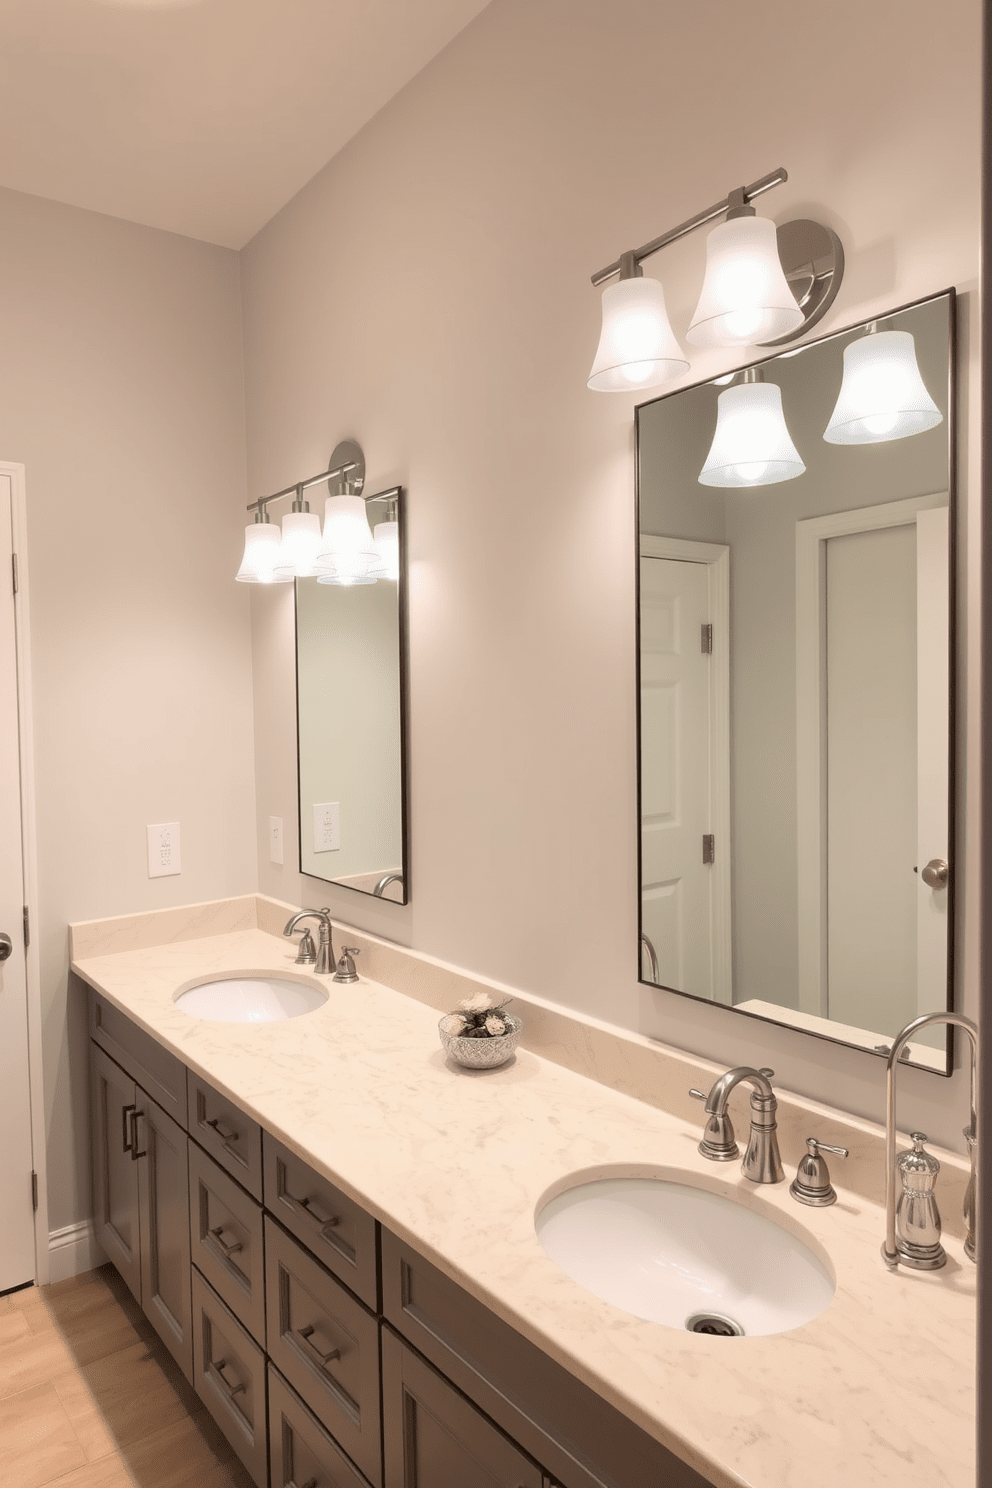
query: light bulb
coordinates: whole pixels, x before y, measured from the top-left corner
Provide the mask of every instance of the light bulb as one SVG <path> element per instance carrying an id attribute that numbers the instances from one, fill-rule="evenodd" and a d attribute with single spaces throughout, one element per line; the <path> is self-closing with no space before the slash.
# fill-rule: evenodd
<path id="1" fill-rule="evenodd" d="M 795 478 L 803 473 L 806 468 L 791 439 L 783 414 L 780 389 L 775 383 L 753 382 L 728 388 L 719 394 L 717 424 L 711 448 L 698 479 L 704 485 L 722 487 L 761 486 Z"/>
<path id="2" fill-rule="evenodd" d="M 824 434 L 825 441 L 835 444 L 862 444 L 888 442 L 925 431 L 942 422 L 942 415 L 927 390 L 918 367 L 913 334 L 903 331 L 883 331 L 870 333 L 848 344 L 843 352 L 843 379 L 838 399 Z"/>
<path id="3" fill-rule="evenodd" d="M 627 391 L 653 385 L 682 375 L 689 367 L 669 324 L 662 285 L 652 278 L 632 277 L 607 285 L 603 292 L 601 336 L 587 386 L 595 391 Z"/>
<path id="4" fill-rule="evenodd" d="M 706 273 L 699 301 L 686 337 L 691 344 L 704 347 L 753 345 L 768 342 L 799 329 L 805 320 L 787 281 L 779 258 L 775 225 L 771 220 L 745 215 L 725 222 L 713 229 L 707 239 Z"/>

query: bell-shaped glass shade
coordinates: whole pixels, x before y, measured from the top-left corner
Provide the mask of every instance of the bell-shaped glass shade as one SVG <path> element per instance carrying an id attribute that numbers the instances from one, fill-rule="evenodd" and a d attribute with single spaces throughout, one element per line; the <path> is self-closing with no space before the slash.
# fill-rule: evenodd
<path id="1" fill-rule="evenodd" d="M 284 582 L 291 578 L 292 574 L 283 572 L 281 564 L 282 545 L 279 525 L 267 522 L 249 524 L 245 530 L 245 546 L 241 565 L 235 577 L 237 582 L 252 583 L 266 583 Z"/>
<path id="2" fill-rule="evenodd" d="M 751 383 L 728 388 L 719 395 L 716 431 L 710 451 L 698 479 L 704 485 L 720 487 L 753 487 L 789 480 L 802 474 L 806 468 L 791 439 L 783 414 L 780 388 L 775 383 Z"/>
<path id="3" fill-rule="evenodd" d="M 297 578 L 312 577 L 317 573 L 316 562 L 322 543 L 320 520 L 316 513 L 291 511 L 285 515 L 282 522 L 282 541 L 277 573 L 281 577 Z"/>
<path id="4" fill-rule="evenodd" d="M 942 414 L 928 393 L 918 367 L 913 334 L 903 331 L 882 331 L 868 334 L 845 347 L 843 355 L 843 377 L 840 393 L 823 438 L 832 444 L 870 444 L 899 439 L 928 430 L 942 421 Z"/>
<path id="5" fill-rule="evenodd" d="M 388 520 L 376 524 L 373 530 L 373 541 L 384 566 L 382 577 L 396 581 L 399 577 L 399 526 L 397 520 Z"/>
<path id="6" fill-rule="evenodd" d="M 629 391 L 645 388 L 682 375 L 690 367 L 669 324 L 662 285 L 652 278 L 632 277 L 607 285 L 602 296 L 602 328 L 599 344 L 587 385 L 595 391 Z"/>
<path id="7" fill-rule="evenodd" d="M 383 574 L 384 566 L 369 529 L 365 502 L 360 496 L 338 495 L 326 498 L 323 539 L 316 563 L 318 582 L 324 584 L 352 585 L 373 583 Z"/>
<path id="8" fill-rule="evenodd" d="M 699 347 L 731 347 L 766 343 L 800 329 L 805 319 L 789 286 L 779 259 L 775 225 L 771 220 L 757 217 L 738 217 L 718 225 L 708 235 L 705 277 L 700 299 L 685 339 Z"/>

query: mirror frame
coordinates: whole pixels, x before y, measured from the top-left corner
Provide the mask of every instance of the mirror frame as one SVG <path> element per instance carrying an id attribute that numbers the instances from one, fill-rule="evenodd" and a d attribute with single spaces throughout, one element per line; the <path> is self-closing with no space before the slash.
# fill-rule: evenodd
<path id="1" fill-rule="evenodd" d="M 948 884 L 946 1010 L 955 1010 L 958 1003 L 956 980 L 957 854 L 957 747 L 958 733 L 957 622 L 958 600 L 957 377 L 957 291 L 951 287 L 885 310 L 789 348 L 732 368 L 733 374 L 751 367 L 762 367 L 810 347 L 823 345 L 871 324 L 944 298 L 948 301 L 947 409 L 949 562 L 948 619 L 948 848 L 951 871 Z M 696 388 L 712 385 L 723 373 L 717 373 L 652 397 L 635 406 L 635 524 L 634 585 L 636 810 L 637 980 L 640 985 L 782 1028 L 858 1051 L 874 1058 L 887 1058 L 890 1045 L 881 1044 L 873 1049 L 818 1030 L 801 1028 L 748 1009 L 727 1005 L 643 979 L 643 920 L 642 866 L 641 649 L 641 604 L 640 595 L 641 495 L 640 426 L 643 410 Z M 954 1072 L 953 1031 L 949 1025 L 945 1032 L 945 1068 L 938 1069 L 906 1059 L 913 1067 L 945 1079 Z"/>
<path id="2" fill-rule="evenodd" d="M 399 899 L 378 898 L 379 903 L 406 906 L 411 902 L 410 865 L 409 776 L 409 674 L 407 530 L 406 521 L 407 489 L 401 486 L 393 486 L 363 498 L 367 505 L 377 501 L 396 500 L 399 544 L 399 572 L 397 582 L 397 597 L 399 693 L 400 803 L 401 861 L 403 896 Z M 301 785 L 300 670 L 298 600 L 298 586 L 301 580 L 294 581 L 294 669 L 296 700 L 297 828 L 297 849 L 300 875 L 318 882 L 361 895 L 363 899 L 377 898 L 371 892 L 334 878 L 325 878 L 306 871 L 301 860 L 303 842 Z"/>

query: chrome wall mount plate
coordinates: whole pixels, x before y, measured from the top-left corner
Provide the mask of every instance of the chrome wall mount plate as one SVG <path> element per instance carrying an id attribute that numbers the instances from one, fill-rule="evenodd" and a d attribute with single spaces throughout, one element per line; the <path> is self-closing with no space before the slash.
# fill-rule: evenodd
<path id="1" fill-rule="evenodd" d="M 760 344 L 772 346 L 790 343 L 803 335 L 823 317 L 837 296 L 844 274 L 844 254 L 841 240 L 830 228 L 809 219 L 797 219 L 777 226 L 777 239 L 779 254 L 785 275 L 804 315 L 804 322 L 799 329 L 779 338 Z"/>
<path id="2" fill-rule="evenodd" d="M 350 462 L 355 467 L 344 476 L 328 481 L 329 494 L 334 495 L 346 494 L 361 495 L 364 487 L 365 479 L 365 458 L 361 447 L 356 441 L 346 440 L 336 445 L 330 458 L 327 469 L 334 470 Z"/>

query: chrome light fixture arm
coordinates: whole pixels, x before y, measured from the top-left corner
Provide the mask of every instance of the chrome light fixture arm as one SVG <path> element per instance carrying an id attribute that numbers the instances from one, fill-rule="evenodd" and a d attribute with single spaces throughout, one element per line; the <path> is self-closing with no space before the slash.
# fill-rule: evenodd
<path id="1" fill-rule="evenodd" d="M 961 1014 L 950 1011 L 922 1015 L 905 1026 L 894 1040 L 888 1054 L 886 1077 L 886 1124 L 885 1179 L 886 1232 L 881 1254 L 887 1265 L 893 1268 L 906 1261 L 898 1250 L 896 1236 L 896 1068 L 903 1050 L 913 1035 L 925 1027 L 942 1024 L 963 1029 L 969 1036 L 971 1047 L 970 1125 L 964 1131 L 971 1162 L 971 1178 L 965 1200 L 965 1215 L 967 1227 L 964 1249 L 969 1259 L 976 1260 L 975 1217 L 978 1211 L 976 1200 L 976 1170 L 978 1087 L 978 1031 L 974 1021 Z"/>

